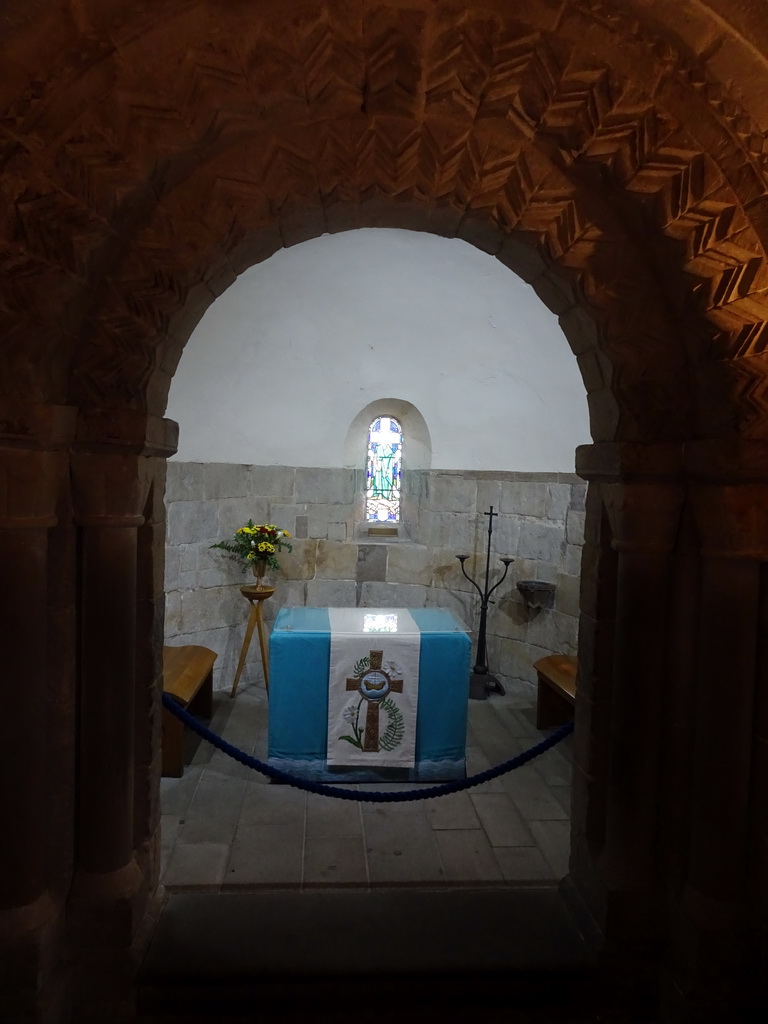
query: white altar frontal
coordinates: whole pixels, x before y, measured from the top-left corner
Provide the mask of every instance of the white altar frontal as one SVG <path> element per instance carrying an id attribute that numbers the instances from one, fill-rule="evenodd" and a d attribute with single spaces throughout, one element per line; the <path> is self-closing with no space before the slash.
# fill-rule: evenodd
<path id="1" fill-rule="evenodd" d="M 466 777 L 465 752 L 471 645 L 465 626 L 451 613 L 443 609 L 285 608 L 278 613 L 270 641 L 269 764 L 302 777 L 326 781 L 364 782 L 422 780 L 442 781 Z"/>

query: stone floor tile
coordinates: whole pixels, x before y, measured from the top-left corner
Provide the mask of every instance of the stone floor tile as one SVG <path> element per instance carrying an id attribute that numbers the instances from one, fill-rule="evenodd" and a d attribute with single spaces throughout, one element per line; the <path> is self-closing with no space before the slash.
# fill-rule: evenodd
<path id="1" fill-rule="evenodd" d="M 366 886 L 368 881 L 363 837 L 359 836 L 306 838 L 305 843 L 303 884 L 305 887 L 318 885 L 339 886 L 349 885 Z"/>
<path id="2" fill-rule="evenodd" d="M 361 813 L 361 805 L 355 802 L 309 793 L 306 798 L 306 839 L 362 836 L 363 831 Z"/>
<path id="3" fill-rule="evenodd" d="M 492 881 L 501 882 L 504 878 L 486 834 L 480 828 L 467 830 L 443 830 L 435 833 L 435 838 L 447 881 L 467 883 Z"/>
<path id="4" fill-rule="evenodd" d="M 468 791 L 462 791 L 425 801 L 425 812 L 428 820 L 433 830 L 464 829 L 480 829 L 481 825 Z"/>
<path id="5" fill-rule="evenodd" d="M 161 779 L 162 834 L 161 851 L 163 879 L 173 864 L 183 888 L 240 888 L 301 888 L 302 872 L 309 889 L 336 885 L 363 886 L 439 886 L 463 884 L 500 884 L 499 873 L 507 883 L 551 882 L 566 873 L 569 848 L 570 752 L 568 738 L 543 763 L 548 778 L 566 780 L 549 786 L 532 763 L 482 785 L 450 796 L 398 803 L 358 803 L 335 800 L 270 782 L 254 770 L 241 777 L 227 765 L 223 754 L 192 749 L 198 763 L 186 766 L 182 779 Z M 470 702 L 470 716 L 477 726 L 468 728 L 467 773 L 474 776 L 543 736 L 534 727 L 534 709 L 492 694 L 487 702 Z M 266 760 L 268 707 L 264 691 L 244 689 L 231 702 L 227 694 L 217 695 L 215 720 L 228 740 L 245 749 L 253 739 L 253 755 Z M 431 783 L 386 783 L 344 786 L 371 792 L 394 792 L 427 788 Z M 224 878 L 212 847 L 226 847 L 233 837 Z M 213 865 L 208 879 L 201 870 L 206 863 Z M 486 857 L 491 849 L 498 871 Z M 199 855 L 180 848 L 199 848 Z"/>
<path id="6" fill-rule="evenodd" d="M 214 749 L 209 759 L 204 765 L 204 778 L 222 781 L 228 779 L 244 781 L 249 777 L 250 773 L 248 768 L 220 750 Z"/>
<path id="7" fill-rule="evenodd" d="M 506 695 L 491 693 L 488 699 L 495 707 L 508 707 L 514 709 L 523 709 L 528 711 L 535 708 L 536 698 L 536 684 L 529 684 L 527 693 L 514 693 L 507 691 Z"/>
<path id="8" fill-rule="evenodd" d="M 530 721 L 523 709 L 518 709 L 506 706 L 498 709 L 498 714 L 505 727 L 512 736 L 524 739 L 529 739 L 535 742 L 540 741 L 544 735 L 536 728 L 534 722 Z"/>
<path id="9" fill-rule="evenodd" d="M 180 817 L 185 815 L 193 798 L 201 777 L 203 770 L 201 766 L 186 766 L 182 778 L 162 777 L 160 784 L 160 793 L 162 813 L 174 814 Z"/>
<path id="10" fill-rule="evenodd" d="M 489 746 L 503 750 L 512 750 L 506 754 L 507 758 L 518 752 L 518 747 L 511 742 L 515 739 L 505 727 L 496 711 L 489 701 L 485 702 L 470 701 L 468 715 L 469 725 L 479 744 L 487 751 Z"/>
<path id="11" fill-rule="evenodd" d="M 504 743 L 499 742 L 496 740 L 482 742 L 482 750 L 492 766 L 504 765 L 526 749 L 528 741 L 509 736 Z"/>
<path id="12" fill-rule="evenodd" d="M 560 752 L 558 747 L 546 751 L 535 759 L 534 765 L 538 773 L 549 786 L 559 785 L 570 785 L 572 776 L 572 765 Z"/>
<path id="13" fill-rule="evenodd" d="M 171 848 L 175 844 L 181 824 L 181 819 L 178 814 L 162 813 L 160 821 L 161 833 L 161 848 Z"/>
<path id="14" fill-rule="evenodd" d="M 570 852 L 570 821 L 565 820 L 561 821 L 537 821 L 531 822 L 530 827 L 537 843 L 557 879 L 563 878 L 568 872 Z"/>
<path id="15" fill-rule="evenodd" d="M 432 830 L 424 814 L 399 815 L 388 808 L 364 816 L 365 841 L 371 885 L 445 882 L 442 865 Z"/>
<path id="16" fill-rule="evenodd" d="M 512 799 L 523 818 L 527 821 L 564 819 L 568 817 L 568 812 L 555 797 L 553 791 L 543 780 L 534 765 L 525 765 L 503 777 L 503 789 Z"/>
<path id="17" fill-rule="evenodd" d="M 292 823 L 279 823 L 238 826 L 231 848 L 222 883 L 222 888 L 237 887 L 299 887 L 302 879 L 303 827 Z"/>
<path id="18" fill-rule="evenodd" d="M 185 736 L 183 760 L 185 766 L 197 767 L 202 769 L 206 767 L 210 760 L 215 748 L 202 740 L 202 738 L 195 736 L 190 744 Z"/>
<path id="19" fill-rule="evenodd" d="M 479 774 L 494 766 L 479 746 L 466 747 L 466 771 L 468 777 Z M 504 792 L 503 786 L 500 777 L 498 777 L 474 787 L 469 792 L 473 793 L 482 792 Z"/>
<path id="20" fill-rule="evenodd" d="M 238 747 L 247 753 L 253 752 L 257 744 L 266 746 L 266 740 L 268 729 L 268 720 L 266 708 L 251 702 L 244 701 L 229 718 L 225 727 L 220 734 L 228 743 Z"/>
<path id="21" fill-rule="evenodd" d="M 161 846 L 160 855 L 160 880 L 161 884 L 165 884 L 165 878 L 168 867 L 174 851 L 174 845 L 169 846 Z"/>
<path id="22" fill-rule="evenodd" d="M 475 794 L 471 798 L 484 829 L 492 846 L 532 846 L 536 844 L 534 839 L 511 799 L 507 794 Z"/>
<path id="23" fill-rule="evenodd" d="M 475 730 L 477 737 L 477 743 L 491 766 L 495 766 L 506 763 L 528 747 L 528 741 L 515 737 L 503 727 L 496 712 L 491 707 L 484 707 L 485 719 L 482 727 Z"/>
<path id="24" fill-rule="evenodd" d="M 551 786 L 550 788 L 553 795 L 563 809 L 567 816 L 570 817 L 571 803 L 571 785 L 564 785 L 562 786 Z"/>
<path id="25" fill-rule="evenodd" d="M 279 785 L 262 786 L 249 780 L 245 784 L 239 824 L 245 826 L 265 825 L 282 822 L 288 822 L 303 829 L 305 816 L 306 793 L 294 787 Z"/>
<path id="26" fill-rule="evenodd" d="M 494 852 L 505 880 L 512 882 L 523 882 L 550 881 L 555 877 L 552 868 L 546 860 L 538 847 L 496 847 Z"/>
<path id="27" fill-rule="evenodd" d="M 218 890 L 223 878 L 229 852 L 229 844 L 200 842 L 192 844 L 176 843 L 165 872 L 163 881 L 166 888 L 192 888 Z"/>
<path id="28" fill-rule="evenodd" d="M 410 815 L 423 816 L 428 800 L 410 800 L 399 802 L 361 802 L 362 811 L 364 816 L 373 815 L 382 815 L 385 811 L 391 816 L 405 817 Z M 365 784 L 360 787 L 363 792 L 375 792 L 394 793 L 427 788 L 434 784 L 418 783 L 411 783 L 399 784 L 387 783 L 385 784 Z"/>
<path id="29" fill-rule="evenodd" d="M 185 732 L 185 760 L 189 756 L 187 752 L 191 751 L 191 763 L 198 765 L 208 764 L 216 749 L 213 745 L 204 740 L 188 728 Z M 226 727 L 234 709 L 228 701 L 220 694 L 215 694 L 213 702 L 213 715 L 210 721 L 202 723 L 217 735 L 221 736 Z"/>
<path id="30" fill-rule="evenodd" d="M 240 814 L 245 783 L 236 779 L 219 780 L 202 778 L 186 813 L 183 825 L 179 832 L 177 842 L 186 844 L 195 843 L 230 843 L 238 818 Z"/>

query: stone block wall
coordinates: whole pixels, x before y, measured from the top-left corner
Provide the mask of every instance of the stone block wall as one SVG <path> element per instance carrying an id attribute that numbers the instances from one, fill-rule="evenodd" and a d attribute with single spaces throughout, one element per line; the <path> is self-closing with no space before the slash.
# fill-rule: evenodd
<path id="1" fill-rule="evenodd" d="M 476 591 L 462 574 L 456 554 L 468 554 L 467 572 L 483 586 L 489 505 L 500 514 L 494 521 L 490 584 L 501 578 L 501 556 L 515 558 L 489 609 L 487 638 L 489 667 L 511 691 L 532 694 L 536 676 L 531 664 L 548 653 L 576 653 L 579 606 L 579 579 L 586 485 L 574 474 L 413 471 L 406 475 L 403 499 L 404 527 L 396 538 L 370 537 L 363 521 L 362 477 L 359 470 L 169 462 L 167 467 L 166 642 L 202 644 L 218 652 L 214 678 L 217 689 L 231 686 L 250 608 L 238 587 L 250 581 L 224 553 L 209 546 L 232 535 L 246 520 L 275 523 L 293 533 L 293 552 L 280 555 L 281 571 L 272 576 L 278 590 L 264 605 L 265 616 L 270 625 L 281 606 L 436 606 L 451 609 L 475 634 L 480 602 Z M 555 583 L 552 607 L 529 609 L 515 585 L 526 578 Z M 254 640 L 240 685 L 261 679 L 258 645 Z"/>

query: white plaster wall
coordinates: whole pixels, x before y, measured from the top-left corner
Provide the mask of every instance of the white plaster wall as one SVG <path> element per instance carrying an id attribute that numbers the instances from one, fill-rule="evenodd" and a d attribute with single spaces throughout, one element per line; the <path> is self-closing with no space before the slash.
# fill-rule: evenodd
<path id="1" fill-rule="evenodd" d="M 321 237 L 282 251 L 244 273 L 207 311 L 188 343 L 171 387 L 167 415 L 180 423 L 179 461 L 326 467 L 351 465 L 344 445 L 350 425 L 363 408 L 380 398 L 397 398 L 414 405 L 424 418 L 432 444 L 432 469 L 572 472 L 576 445 L 590 442 L 586 397 L 575 360 L 556 320 L 529 287 L 492 257 L 459 240 L 393 229 L 363 229 Z"/>

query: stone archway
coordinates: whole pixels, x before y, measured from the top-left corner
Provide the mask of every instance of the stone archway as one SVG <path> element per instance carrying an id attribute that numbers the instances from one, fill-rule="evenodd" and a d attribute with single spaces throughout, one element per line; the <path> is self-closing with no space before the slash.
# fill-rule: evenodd
<path id="1" fill-rule="evenodd" d="M 610 944 L 667 951 L 679 986 L 687 965 L 698 984 L 733 944 L 746 957 L 700 996 L 700 1014 L 750 960 L 764 886 L 765 660 L 757 625 L 765 620 L 766 492 L 766 157 L 763 146 L 766 31 L 744 5 L 690 0 L 683 23 L 648 0 L 619 5 L 593 0 L 533 1 L 513 19 L 505 3 L 442 3 L 249 5 L 171 0 L 138 11 L 128 4 L 42 2 L 6 18 L 0 37 L 9 73 L 1 155 L 6 216 L 2 226 L 2 558 L 7 571 L 2 620 L 8 677 L 22 679 L 0 768 L 22 777 L 3 810 L 18 824 L 0 895 L 4 924 L 30 974 L 18 1002 L 33 1020 L 41 988 L 53 1000 L 65 991 L 63 921 L 76 957 L 89 964 L 100 946 L 107 988 L 123 973 L 126 951 L 141 935 L 156 887 L 158 649 L 160 639 L 163 459 L 175 447 L 174 425 L 162 420 L 168 386 L 187 338 L 207 306 L 242 270 L 287 244 L 349 226 L 403 226 L 461 237 L 492 253 L 527 280 L 559 318 L 579 362 L 589 397 L 594 445 L 578 454 L 578 469 L 590 482 L 583 606 L 572 891 Z M 734 753 L 723 770 L 712 753 L 716 736 Z M 728 706 L 720 700 L 722 678 L 730 679 Z"/>

